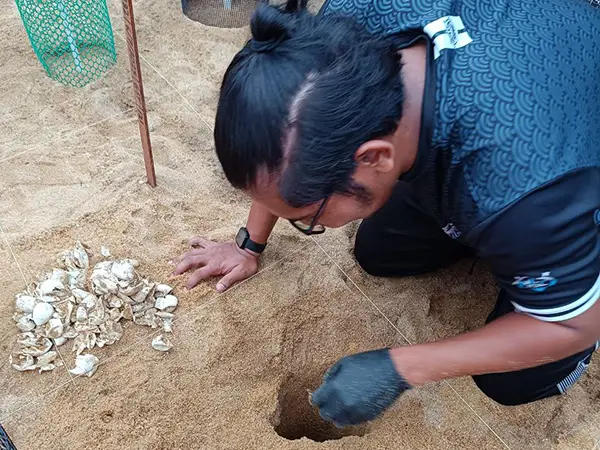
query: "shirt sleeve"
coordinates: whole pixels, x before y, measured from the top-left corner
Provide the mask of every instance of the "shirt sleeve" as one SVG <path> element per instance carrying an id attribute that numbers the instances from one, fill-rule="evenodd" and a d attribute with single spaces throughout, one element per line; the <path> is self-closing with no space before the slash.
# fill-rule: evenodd
<path id="1" fill-rule="evenodd" d="M 600 298 L 600 169 L 588 169 L 571 174 L 530 194 L 483 224 L 477 245 L 478 253 L 489 262 L 501 288 L 506 291 L 516 311 L 543 321 L 555 322 L 568 320 L 587 311 Z"/>

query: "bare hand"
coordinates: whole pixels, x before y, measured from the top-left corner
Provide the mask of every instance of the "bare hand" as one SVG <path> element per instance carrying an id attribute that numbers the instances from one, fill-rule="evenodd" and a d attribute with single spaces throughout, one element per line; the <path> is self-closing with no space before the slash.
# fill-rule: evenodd
<path id="1" fill-rule="evenodd" d="M 189 240 L 190 250 L 172 261 L 176 266 L 173 275 L 179 275 L 193 270 L 187 280 L 186 285 L 189 290 L 203 280 L 215 276 L 223 276 L 217 284 L 216 288 L 218 292 L 223 292 L 237 282 L 248 278 L 258 272 L 258 259 L 259 255 L 239 248 L 234 242 L 218 243 L 196 236 Z"/>

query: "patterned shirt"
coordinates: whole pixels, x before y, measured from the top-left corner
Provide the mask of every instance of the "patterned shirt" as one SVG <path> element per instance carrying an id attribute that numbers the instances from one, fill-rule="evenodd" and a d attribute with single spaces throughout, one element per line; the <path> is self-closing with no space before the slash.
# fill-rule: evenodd
<path id="1" fill-rule="evenodd" d="M 349 16 L 365 26 L 370 33 L 394 36 L 401 47 L 423 37 L 428 45 L 428 59 L 419 152 L 414 167 L 401 178 L 411 185 L 419 202 L 449 236 L 473 248 L 478 255 L 489 262 L 500 285 L 509 294 L 515 310 L 545 321 L 564 321 L 590 309 L 600 295 L 600 11 L 581 0 L 327 0 L 321 14 Z"/>

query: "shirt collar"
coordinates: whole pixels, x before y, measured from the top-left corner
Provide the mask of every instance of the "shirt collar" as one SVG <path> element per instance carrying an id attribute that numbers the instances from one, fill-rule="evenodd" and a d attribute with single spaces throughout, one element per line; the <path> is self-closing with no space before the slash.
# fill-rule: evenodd
<path id="1" fill-rule="evenodd" d="M 401 48 L 405 48 L 413 44 L 420 39 L 424 39 L 427 45 L 425 78 L 421 116 L 421 122 L 417 153 L 415 161 L 411 169 L 400 176 L 399 180 L 410 182 L 416 179 L 425 172 L 429 164 L 430 156 L 432 156 L 431 142 L 434 124 L 435 100 L 435 92 L 436 88 L 435 71 L 433 53 L 433 46 L 430 38 L 425 34 L 420 34 L 415 37 L 415 35 L 408 41 L 405 37 L 401 43 Z"/>

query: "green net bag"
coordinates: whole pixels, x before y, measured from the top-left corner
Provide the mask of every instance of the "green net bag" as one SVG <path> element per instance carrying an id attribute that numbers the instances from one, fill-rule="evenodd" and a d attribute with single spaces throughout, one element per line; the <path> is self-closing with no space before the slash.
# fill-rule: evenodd
<path id="1" fill-rule="evenodd" d="M 116 54 L 112 29 L 105 0 L 16 0 L 17 5 L 32 46 L 39 60 L 49 76 L 53 79 L 67 86 L 81 87 L 97 79 L 116 62 Z"/>

